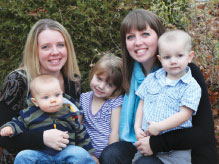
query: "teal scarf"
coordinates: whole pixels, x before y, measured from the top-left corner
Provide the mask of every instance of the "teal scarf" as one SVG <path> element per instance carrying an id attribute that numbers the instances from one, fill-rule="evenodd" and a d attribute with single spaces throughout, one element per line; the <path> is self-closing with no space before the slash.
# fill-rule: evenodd
<path id="1" fill-rule="evenodd" d="M 121 141 L 126 141 L 134 143 L 136 140 L 134 129 L 135 118 L 136 112 L 140 99 L 135 93 L 138 88 L 143 81 L 145 77 L 145 76 L 142 70 L 141 64 L 137 62 L 135 62 L 131 79 L 129 94 L 125 94 L 122 106 L 119 128 L 120 138 Z M 155 67 L 150 71 L 153 72 L 159 68 L 157 67 Z"/>

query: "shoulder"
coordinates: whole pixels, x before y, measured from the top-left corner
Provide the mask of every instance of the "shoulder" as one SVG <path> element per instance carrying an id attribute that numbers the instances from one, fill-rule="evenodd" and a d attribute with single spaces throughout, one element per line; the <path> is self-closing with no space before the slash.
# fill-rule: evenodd
<path id="1" fill-rule="evenodd" d="M 123 101 L 124 96 L 122 95 L 120 95 L 118 96 L 109 100 L 113 101 L 111 102 L 118 101 Z"/>
<path id="2" fill-rule="evenodd" d="M 84 99 L 89 99 L 92 93 L 92 91 L 87 92 L 83 93 L 80 95 L 80 101 Z"/>
<path id="3" fill-rule="evenodd" d="M 0 101 L 4 101 L 8 104 L 19 104 L 22 106 L 18 106 L 22 108 L 25 107 L 21 104 L 27 103 L 24 101 L 26 101 L 25 97 L 27 96 L 28 88 L 27 80 L 25 71 L 23 70 L 17 70 L 12 72 L 6 77 L 6 78 L 2 86 L 1 92 L 0 95 Z"/>
<path id="4" fill-rule="evenodd" d="M 11 72 L 10 72 L 6 78 L 5 83 L 12 82 L 13 81 L 17 81 L 26 82 L 27 81 L 26 74 L 24 70 L 16 70 Z"/>
<path id="5" fill-rule="evenodd" d="M 190 78 L 190 82 L 188 83 L 186 89 L 187 87 L 186 92 L 190 93 L 188 94 L 190 95 L 200 95 L 201 97 L 201 88 L 197 81 L 195 80 L 196 79 L 191 76 Z"/>
<path id="6" fill-rule="evenodd" d="M 110 100 L 111 107 L 112 106 L 114 108 L 122 105 L 123 101 L 123 97 L 124 99 L 123 95 L 121 95 L 116 97 L 108 100 Z"/>

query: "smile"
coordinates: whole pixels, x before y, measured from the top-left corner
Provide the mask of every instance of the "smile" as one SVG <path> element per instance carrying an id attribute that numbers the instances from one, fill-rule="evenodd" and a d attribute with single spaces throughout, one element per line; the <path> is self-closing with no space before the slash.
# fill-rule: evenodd
<path id="1" fill-rule="evenodd" d="M 50 63 L 55 64 L 59 63 L 61 59 L 52 59 L 54 60 L 49 60 Z"/>

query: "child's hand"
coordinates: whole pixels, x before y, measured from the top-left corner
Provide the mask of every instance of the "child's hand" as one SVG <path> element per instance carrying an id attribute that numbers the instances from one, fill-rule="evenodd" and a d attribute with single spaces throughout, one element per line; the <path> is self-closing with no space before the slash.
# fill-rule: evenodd
<path id="1" fill-rule="evenodd" d="M 138 129 L 135 129 L 135 132 L 137 140 L 141 139 L 147 136 L 145 132 L 140 128 L 136 128 Z"/>
<path id="2" fill-rule="evenodd" d="M 91 154 L 92 159 L 97 163 L 95 164 L 100 164 L 98 158 L 97 158 L 93 155 Z"/>
<path id="3" fill-rule="evenodd" d="M 148 127 L 146 131 L 146 134 L 153 135 L 154 136 L 158 136 L 156 135 L 160 134 L 161 130 L 160 131 L 158 122 L 156 122 L 148 121 L 149 126 Z"/>
<path id="4" fill-rule="evenodd" d="M 9 136 L 13 134 L 13 131 L 11 127 L 7 126 L 8 127 L 3 127 L 5 128 L 1 129 L 0 135 L 1 133 L 1 136 Z"/>

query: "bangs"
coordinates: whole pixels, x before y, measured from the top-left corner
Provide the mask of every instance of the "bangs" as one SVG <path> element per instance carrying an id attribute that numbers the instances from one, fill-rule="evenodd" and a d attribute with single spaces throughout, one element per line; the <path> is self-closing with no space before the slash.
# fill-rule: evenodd
<path id="1" fill-rule="evenodd" d="M 144 15 L 137 13 L 135 13 L 128 18 L 130 19 L 125 20 L 124 23 L 125 26 L 124 27 L 125 29 L 123 30 L 127 32 L 125 33 L 129 33 L 133 30 L 142 31 L 147 29 L 148 25 L 148 23 L 146 22 L 149 22 L 144 20 L 148 19 L 144 17 Z"/>
<path id="2" fill-rule="evenodd" d="M 106 68 L 103 68 L 99 70 L 94 73 L 98 76 L 105 75 L 106 77 L 106 81 L 107 83 L 116 84 L 114 83 L 115 79 L 115 75 L 112 74 L 112 71 L 107 70 Z"/>

